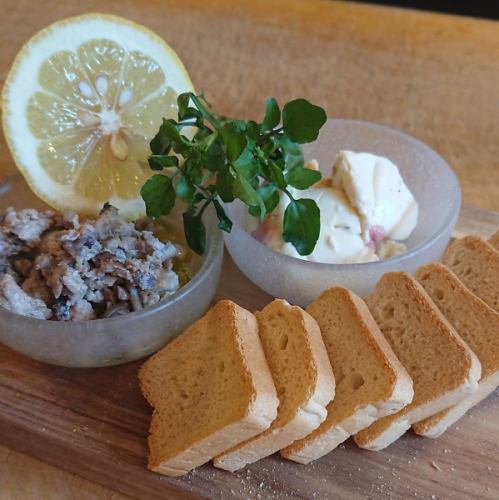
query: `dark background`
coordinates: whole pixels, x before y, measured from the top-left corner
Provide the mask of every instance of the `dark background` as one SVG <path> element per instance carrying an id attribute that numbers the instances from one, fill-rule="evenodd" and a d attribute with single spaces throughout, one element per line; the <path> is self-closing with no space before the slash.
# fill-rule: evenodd
<path id="1" fill-rule="evenodd" d="M 483 18 L 499 19 L 499 0 L 434 0 L 407 1 L 399 0 L 362 0 L 362 3 L 370 3 L 410 8 L 416 9 L 437 11 Z"/>

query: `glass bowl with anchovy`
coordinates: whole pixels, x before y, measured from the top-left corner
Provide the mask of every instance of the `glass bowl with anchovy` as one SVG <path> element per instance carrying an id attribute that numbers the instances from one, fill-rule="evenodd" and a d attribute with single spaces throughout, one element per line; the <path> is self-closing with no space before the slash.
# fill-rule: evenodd
<path id="1" fill-rule="evenodd" d="M 70 367 L 94 367 L 120 364 L 141 358 L 157 350 L 183 330 L 208 308 L 219 280 L 223 253 L 223 240 L 212 213 L 206 213 L 207 250 L 201 258 L 189 250 L 183 238 L 180 214 L 175 212 L 171 216 L 153 221 L 145 218 L 132 222 L 126 221 L 115 207 L 106 203 L 97 217 L 84 219 L 72 212 L 60 213 L 50 210 L 34 197 L 20 177 L 15 177 L 0 185 L 0 341 L 17 351 L 39 361 Z"/>

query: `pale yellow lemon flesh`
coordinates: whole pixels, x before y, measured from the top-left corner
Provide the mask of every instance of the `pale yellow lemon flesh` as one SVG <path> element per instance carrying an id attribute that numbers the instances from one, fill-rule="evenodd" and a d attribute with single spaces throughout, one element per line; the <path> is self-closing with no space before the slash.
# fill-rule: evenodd
<path id="1" fill-rule="evenodd" d="M 179 93 L 192 90 L 192 85 L 183 65 L 170 47 L 152 32 L 120 18 L 93 14 L 65 20 L 45 29 L 28 42 L 18 55 L 5 84 L 2 102 L 4 131 L 15 160 L 33 190 L 50 205 L 62 210 L 73 209 L 83 213 L 95 214 L 107 200 L 116 205 L 129 217 L 141 215 L 144 209 L 139 190 L 153 172 L 148 168 L 149 142 L 156 133 L 163 118 L 177 117 L 176 99 Z M 32 85 L 25 81 L 31 69 Z"/>

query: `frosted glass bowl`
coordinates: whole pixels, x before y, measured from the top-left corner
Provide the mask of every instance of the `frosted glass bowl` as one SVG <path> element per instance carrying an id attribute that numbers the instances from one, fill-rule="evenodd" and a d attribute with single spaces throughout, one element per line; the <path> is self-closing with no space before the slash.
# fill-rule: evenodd
<path id="1" fill-rule="evenodd" d="M 386 271 L 406 271 L 413 274 L 419 266 L 440 259 L 448 243 L 460 211 L 461 195 L 458 180 L 450 167 L 437 153 L 421 142 L 407 135 L 386 127 L 365 122 L 349 120 L 329 120 L 323 128 L 317 141 L 304 147 L 305 159 L 318 159 L 323 175 L 330 175 L 331 167 L 339 150 L 363 151 L 387 157 L 398 166 L 405 181 L 419 203 L 419 217 L 418 224 L 409 239 L 404 242 L 407 246 L 407 253 L 377 262 L 354 264 L 327 264 L 304 261 L 273 251 L 255 239 L 245 231 L 246 208 L 238 201 L 226 206 L 234 225 L 231 233 L 225 235 L 226 246 L 234 261 L 248 278 L 271 295 L 286 299 L 291 303 L 306 306 L 324 290 L 333 286 L 345 286 L 361 296 L 368 294 Z"/>
<path id="2" fill-rule="evenodd" d="M 195 273 L 192 280 L 173 295 L 150 307 L 118 317 L 77 322 L 61 322 L 29 318 L 10 312 L 0 306 L 0 341 L 15 350 L 37 360 L 57 365 L 72 367 L 96 367 L 120 364 L 139 359 L 156 351 L 180 333 L 190 324 L 201 316 L 209 306 L 214 295 L 220 276 L 223 253 L 223 239 L 213 213 L 207 212 L 207 250 L 203 258 L 195 258 L 193 269 Z M 3 214 L 7 206 L 13 206 L 17 208 L 30 207 L 41 209 L 47 208 L 30 193 L 25 183 L 19 177 L 0 186 L 0 209 Z M 180 223 L 181 218 L 176 215 L 173 221 Z"/>

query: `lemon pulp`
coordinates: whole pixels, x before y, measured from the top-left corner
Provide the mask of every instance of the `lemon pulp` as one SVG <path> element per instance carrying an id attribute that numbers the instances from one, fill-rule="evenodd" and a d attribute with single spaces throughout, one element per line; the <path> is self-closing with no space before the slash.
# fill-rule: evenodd
<path id="1" fill-rule="evenodd" d="M 176 111 L 176 94 L 170 87 L 161 88 L 165 80 L 163 72 L 153 59 L 137 51 L 128 53 L 116 43 L 106 40 L 92 40 L 81 45 L 76 53 L 63 51 L 55 54 L 42 64 L 39 75 L 39 82 L 42 89 L 34 94 L 28 102 L 28 124 L 33 135 L 40 140 L 37 150 L 42 167 L 53 180 L 62 184 L 73 184 L 75 192 L 87 198 L 103 203 L 115 194 L 124 199 L 136 198 L 142 185 L 150 174 L 145 162 L 149 151 L 149 142 L 156 132 L 163 114 L 170 115 Z"/>
<path id="2" fill-rule="evenodd" d="M 139 216 L 144 209 L 139 190 L 152 173 L 147 164 L 150 141 L 157 131 L 163 118 L 175 117 L 177 110 L 176 98 L 179 92 L 192 91 L 192 85 L 183 65 L 171 48 L 149 30 L 118 17 L 92 14 L 62 21 L 47 28 L 33 37 L 19 53 L 7 79 L 2 102 L 5 135 L 16 162 L 33 190 L 50 205 L 60 209 L 72 209 L 94 215 L 106 200 L 115 204 L 128 216 Z M 26 82 L 26 76 L 31 74 L 34 82 Z"/>

